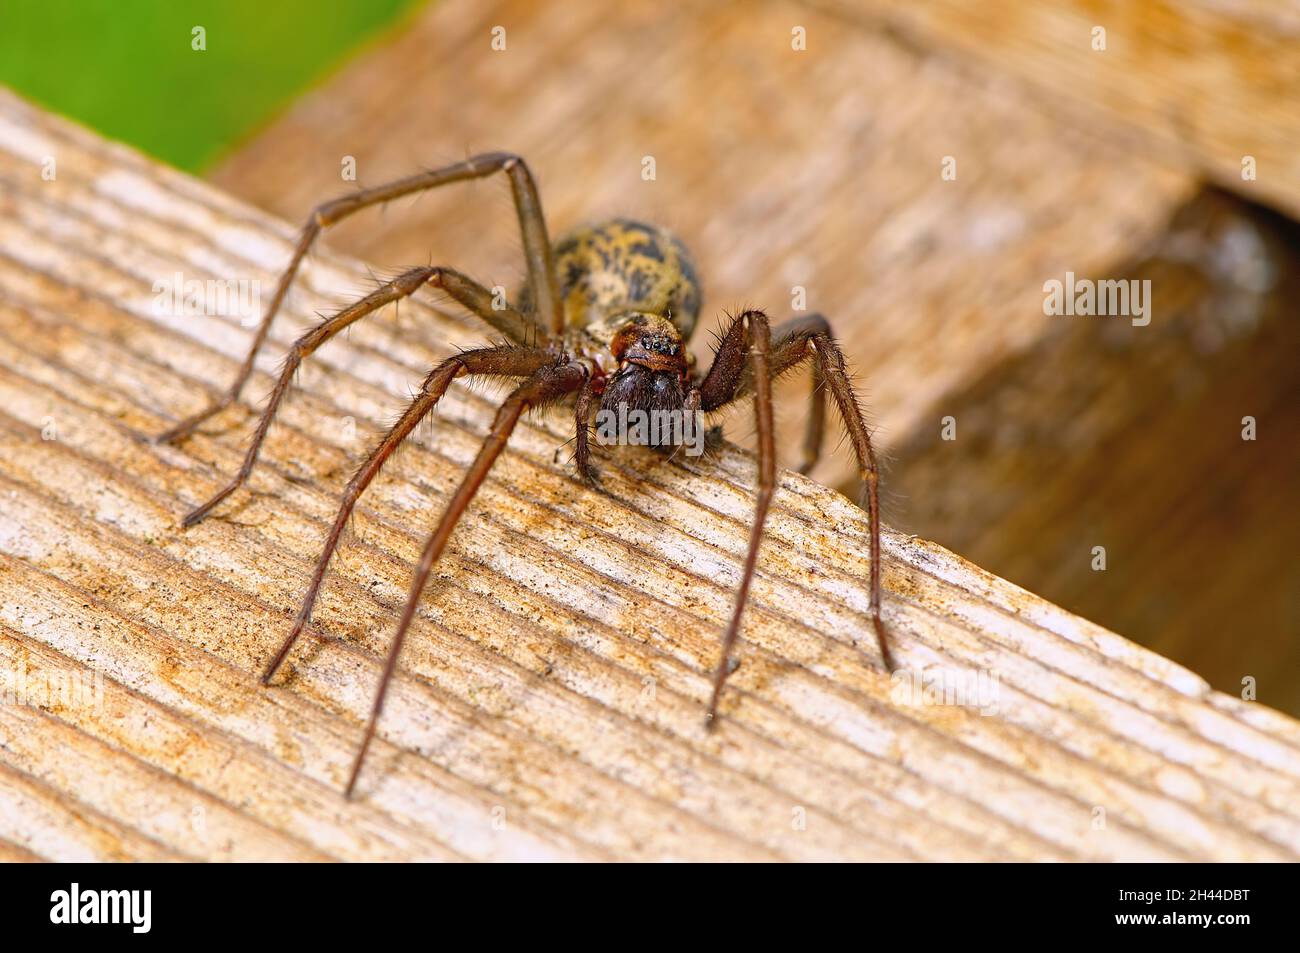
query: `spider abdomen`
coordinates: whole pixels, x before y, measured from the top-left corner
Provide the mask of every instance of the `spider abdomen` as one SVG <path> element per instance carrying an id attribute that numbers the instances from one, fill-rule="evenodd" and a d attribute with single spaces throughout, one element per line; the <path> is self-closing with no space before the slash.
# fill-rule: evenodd
<path id="1" fill-rule="evenodd" d="M 700 306 L 699 281 L 689 253 L 680 240 L 662 228 L 623 218 L 576 230 L 560 240 L 553 249 L 567 327 L 583 330 L 605 343 L 618 327 L 609 319 L 631 312 L 659 315 L 672 322 L 684 340 L 689 339 L 697 320 Z"/>

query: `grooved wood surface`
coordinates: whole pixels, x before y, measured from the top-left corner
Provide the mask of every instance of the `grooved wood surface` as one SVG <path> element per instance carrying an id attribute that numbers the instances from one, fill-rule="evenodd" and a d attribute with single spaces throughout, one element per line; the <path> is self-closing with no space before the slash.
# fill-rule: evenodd
<path id="1" fill-rule="evenodd" d="M 245 404 L 179 448 L 156 447 L 145 440 L 225 383 L 250 335 L 234 317 L 161 315 L 152 284 L 173 277 L 272 280 L 290 251 L 295 227 L 0 94 L 0 671 L 32 685 L 71 683 L 86 693 L 0 705 L 0 853 L 9 858 L 169 858 L 1298 859 L 1300 850 L 1300 724 L 1267 708 L 1212 691 L 1189 671 L 998 579 L 927 541 L 885 534 L 886 616 L 904 672 L 985 678 L 983 705 L 929 704 L 874 668 L 866 611 L 865 516 L 840 494 L 783 472 L 721 727 L 704 732 L 703 705 L 752 510 L 753 459 L 729 447 L 714 461 L 606 460 L 609 497 L 574 482 L 555 454 L 567 437 L 564 417 L 523 425 L 454 540 L 424 598 L 357 802 L 340 795 L 412 563 L 438 509 L 485 431 L 492 405 L 483 393 L 456 386 L 432 425 L 368 493 L 316 615 L 320 636 L 294 654 L 285 684 L 262 689 L 255 676 L 289 623 L 339 490 L 358 454 L 432 362 L 473 331 L 416 300 L 321 350 L 274 430 L 250 488 L 195 530 L 178 530 L 179 517 L 232 471 L 252 421 Z M 367 286 L 362 264 L 325 252 L 312 259 L 275 339 L 281 351 L 301 326 Z M 267 354 L 251 393 L 265 393 L 280 354 Z M 41 179 L 43 157 L 57 157 L 57 179 Z"/>

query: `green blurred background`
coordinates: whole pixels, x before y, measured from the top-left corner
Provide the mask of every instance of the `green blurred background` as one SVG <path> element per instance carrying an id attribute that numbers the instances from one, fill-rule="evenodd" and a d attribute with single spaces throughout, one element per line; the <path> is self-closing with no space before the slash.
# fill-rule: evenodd
<path id="1" fill-rule="evenodd" d="M 0 0 L 0 81 L 29 98 L 181 168 L 197 172 L 248 137 L 308 87 L 378 35 L 402 21 L 421 0 L 54 0 Z M 194 50 L 194 27 L 204 28 L 206 50 Z"/>

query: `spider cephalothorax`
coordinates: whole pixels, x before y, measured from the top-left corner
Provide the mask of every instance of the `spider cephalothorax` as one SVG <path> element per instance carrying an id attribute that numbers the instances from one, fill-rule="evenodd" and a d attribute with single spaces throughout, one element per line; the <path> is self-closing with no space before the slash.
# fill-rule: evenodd
<path id="1" fill-rule="evenodd" d="M 689 364 L 684 344 L 675 325 L 663 317 L 645 314 L 626 315 L 606 347 L 616 367 L 613 373 L 594 383 L 602 409 L 659 414 L 685 411 Z M 649 446 L 666 446 L 672 441 L 656 438 L 648 441 Z M 656 430 L 656 434 L 672 434 L 672 430 Z"/>
<path id="2" fill-rule="evenodd" d="M 269 683 L 308 623 L 330 561 L 358 499 L 396 449 L 436 405 L 456 377 L 485 375 L 520 381 L 500 407 L 487 438 L 425 544 L 346 790 L 351 795 L 377 724 L 402 645 L 431 569 L 524 411 L 571 397 L 575 402 L 576 464 L 583 477 L 595 480 L 589 445 L 592 413 L 619 408 L 619 423 L 638 415 L 695 417 L 752 395 L 758 432 L 758 493 L 755 516 L 737 595 L 713 678 L 707 724 L 713 725 L 757 561 L 762 531 L 776 483 L 771 379 L 811 360 L 814 386 L 800 469 L 805 472 L 819 456 L 824 426 L 824 391 L 831 394 L 859 462 L 871 518 L 869 608 L 884 665 L 891 666 L 880 613 L 880 570 L 877 471 L 869 435 L 840 351 L 820 314 L 794 318 L 771 330 L 764 312 L 751 309 L 729 320 L 707 373 L 697 374 L 685 345 L 697 325 L 701 291 L 691 259 L 682 243 L 661 228 L 623 219 L 576 231 L 551 247 L 533 177 L 520 157 L 493 152 L 319 205 L 310 216 L 234 383 L 223 396 L 157 439 L 178 440 L 237 399 L 301 262 L 321 230 L 363 208 L 445 184 L 504 173 L 510 181 L 522 234 L 529 279 L 512 306 L 504 305 L 489 290 L 454 269 L 429 266 L 409 270 L 306 333 L 291 348 L 238 474 L 227 486 L 183 518 L 185 527 L 197 523 L 248 479 L 274 415 L 303 360 L 347 326 L 427 285 L 441 290 L 505 338 L 506 343 L 461 351 L 433 368 L 415 398 L 349 482 L 294 625 L 262 676 Z M 649 430 L 645 443 L 661 447 L 681 445 L 685 430 Z"/>

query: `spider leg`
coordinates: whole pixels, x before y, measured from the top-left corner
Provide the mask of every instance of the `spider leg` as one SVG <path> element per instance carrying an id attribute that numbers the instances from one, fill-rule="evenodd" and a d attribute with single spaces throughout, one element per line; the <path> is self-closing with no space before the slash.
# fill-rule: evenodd
<path id="1" fill-rule="evenodd" d="M 447 291 L 454 296 L 471 301 L 476 297 L 476 288 L 486 295 L 486 291 L 459 273 L 436 267 L 414 268 L 386 283 L 365 297 L 325 320 L 297 340 L 287 354 L 278 380 L 269 398 L 239 471 L 231 481 L 209 499 L 183 517 L 182 526 L 188 528 L 198 523 L 249 478 L 277 410 L 282 402 L 302 361 L 330 339 L 355 322 L 389 304 L 409 296 L 426 283 Z"/>
<path id="2" fill-rule="evenodd" d="M 590 439 L 590 417 L 595 401 L 595 396 L 592 379 L 588 377 L 583 383 L 575 404 L 575 438 L 576 448 L 575 452 L 576 466 L 580 477 L 590 486 L 599 488 L 599 473 L 591 462 Z"/>
<path id="3" fill-rule="evenodd" d="M 308 624 L 329 565 L 357 502 L 384 464 L 421 421 L 437 404 L 455 378 L 462 375 L 487 375 L 511 377 L 527 377 L 556 362 L 555 354 L 546 350 L 505 345 L 470 350 L 447 359 L 434 368 L 425 380 L 419 393 L 353 476 L 346 487 L 336 518 L 326 539 L 294 625 L 263 672 L 262 683 L 269 683 Z"/>
<path id="4" fill-rule="evenodd" d="M 357 192 L 317 206 L 309 216 L 270 303 L 259 324 L 247 356 L 226 393 L 202 410 L 155 438 L 160 442 L 171 442 L 189 435 L 207 419 L 235 403 L 252 373 L 256 357 L 308 251 L 323 230 L 362 209 L 447 184 L 481 178 L 504 171 L 509 177 L 522 236 L 532 302 L 539 316 L 556 336 L 563 330 L 562 310 L 555 275 L 552 251 L 535 182 L 523 158 L 507 153 L 489 153 Z M 517 344 L 548 344 L 550 335 L 542 325 L 516 314 L 501 317 L 501 310 L 476 307 L 464 300 L 460 301 Z"/>
<path id="5" fill-rule="evenodd" d="M 458 271 L 448 268 L 438 268 L 438 281 L 430 282 L 506 338 L 507 342 L 527 347 L 544 347 L 548 342 L 546 334 L 540 330 L 532 319 L 498 298 L 481 284 Z"/>
<path id="6" fill-rule="evenodd" d="M 893 672 L 894 666 L 881 616 L 881 574 L 879 532 L 878 471 L 868 429 L 847 372 L 844 355 L 833 338 L 829 324 L 821 314 L 814 314 L 781 323 L 774 331 L 767 370 L 774 379 L 814 356 L 812 402 L 805 438 L 801 473 L 811 468 L 820 454 L 825 421 L 824 390 L 829 387 L 853 445 L 866 491 L 870 530 L 869 609 L 885 669 Z M 743 358 L 748 333 L 738 318 L 723 336 L 714 361 L 700 385 L 702 410 L 711 411 L 753 392 L 757 409 L 764 398 L 757 361 L 746 363 Z M 762 421 L 760 417 L 760 470 L 763 466 Z M 709 720 L 711 724 L 715 713 L 718 693 L 716 687 Z M 719 687 L 727 673 L 720 667 L 715 683 Z M 738 601 L 732 627 L 738 623 L 741 605 Z M 765 398 L 770 406 L 770 385 Z M 735 633 L 728 631 L 728 638 L 734 641 Z M 755 544 L 751 538 L 751 556 Z"/>
<path id="7" fill-rule="evenodd" d="M 825 430 L 825 406 L 824 383 L 821 361 L 812 362 L 810 377 L 810 401 L 809 416 L 806 424 L 801 460 L 797 470 L 801 474 L 807 475 L 816 464 L 820 458 Z M 795 339 L 786 339 L 782 344 L 782 356 L 795 347 Z"/>
<path id="8" fill-rule="evenodd" d="M 832 336 L 829 325 L 820 315 L 808 318 L 820 320 L 822 326 L 810 336 L 822 377 L 832 393 L 857 458 L 860 477 L 866 489 L 870 530 L 870 577 L 869 608 L 885 671 L 892 672 L 895 668 L 881 615 L 880 513 L 878 494 L 879 472 L 866 421 L 854 391 L 843 352 Z"/>
<path id="9" fill-rule="evenodd" d="M 755 413 L 758 435 L 758 494 L 747 552 L 731 618 L 723 640 L 720 659 L 715 672 L 706 725 L 711 728 L 716 722 L 717 707 L 725 681 L 730 672 L 730 655 L 739 634 L 740 625 L 755 571 L 765 522 L 775 487 L 775 451 L 772 398 L 771 334 L 766 314 L 752 309 L 738 316 L 724 337 L 713 364 L 698 390 L 687 398 L 691 405 L 698 401 L 701 409 L 708 411 L 731 399 L 719 400 L 729 380 L 734 381 L 749 368 L 748 378 L 753 384 Z"/>
<path id="10" fill-rule="evenodd" d="M 398 627 L 389 650 L 363 740 L 354 763 L 345 794 L 351 797 L 377 726 L 401 649 L 433 566 L 442 553 L 456 525 L 480 487 L 494 462 L 504 448 L 519 419 L 526 409 L 543 405 L 580 388 L 588 376 L 587 369 L 578 364 L 565 362 L 542 367 L 512 392 L 498 410 L 490 432 L 467 472 L 451 498 L 422 552 Z"/>
<path id="11" fill-rule="evenodd" d="M 818 313 L 803 317 L 793 318 L 777 326 L 773 332 L 772 374 L 777 379 L 809 358 L 808 344 L 819 333 L 830 334 L 830 328 L 824 317 Z M 810 386 L 810 406 L 798 472 L 805 475 L 814 467 L 820 458 L 825 429 L 825 409 L 824 382 L 821 361 L 811 363 Z"/>

